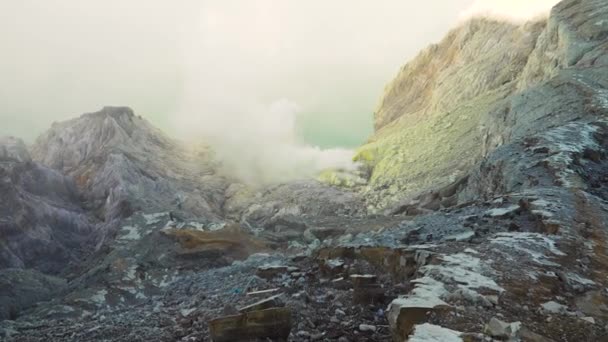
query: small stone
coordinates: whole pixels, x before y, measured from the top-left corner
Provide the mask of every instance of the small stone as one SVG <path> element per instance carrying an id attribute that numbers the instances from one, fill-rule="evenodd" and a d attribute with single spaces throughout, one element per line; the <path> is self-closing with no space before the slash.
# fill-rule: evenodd
<path id="1" fill-rule="evenodd" d="M 346 315 L 346 314 L 343 310 L 339 309 L 336 309 L 335 311 L 335 315 L 339 317 L 347 316 Z"/>
<path id="2" fill-rule="evenodd" d="M 299 337 L 304 338 L 310 338 L 311 336 L 311 334 L 309 332 L 305 331 L 298 331 L 296 335 Z"/>
<path id="3" fill-rule="evenodd" d="M 542 308 L 545 312 L 554 314 L 563 313 L 567 311 L 567 307 L 554 301 L 550 301 L 541 305 Z"/>
<path id="4" fill-rule="evenodd" d="M 487 300 L 495 306 L 498 305 L 499 297 L 495 295 L 488 295 L 486 296 L 485 296 Z"/>
<path id="5" fill-rule="evenodd" d="M 500 338 L 508 338 L 512 336 L 519 328 L 520 324 L 519 322 L 511 323 L 507 323 L 500 320 L 495 317 L 493 317 L 490 321 L 485 328 L 485 332 L 489 335 L 493 337 Z"/>
<path id="6" fill-rule="evenodd" d="M 592 324 L 595 324 L 595 319 L 592 317 L 582 317 L 581 319 Z"/>
<path id="7" fill-rule="evenodd" d="M 360 324 L 359 326 L 359 330 L 363 332 L 374 332 L 377 330 L 376 326 L 372 325 L 364 324 Z"/>
<path id="8" fill-rule="evenodd" d="M 319 333 L 311 335 L 310 339 L 313 341 L 323 340 L 322 339 L 324 338 L 325 334 L 323 333 Z"/>

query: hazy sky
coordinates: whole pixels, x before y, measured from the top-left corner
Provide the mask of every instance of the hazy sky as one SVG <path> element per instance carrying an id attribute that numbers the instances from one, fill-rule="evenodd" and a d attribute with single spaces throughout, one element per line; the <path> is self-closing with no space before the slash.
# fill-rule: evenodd
<path id="1" fill-rule="evenodd" d="M 0 40 L 2 47 L 0 89 L 0 134 L 12 134 L 31 139 L 55 120 L 61 120 L 97 109 L 106 104 L 128 105 L 167 130 L 171 130 L 169 116 L 175 115 L 184 91 L 184 80 L 194 67 L 198 73 L 212 72 L 214 77 L 199 81 L 212 88 L 217 81 L 240 88 L 235 90 L 221 89 L 238 101 L 236 90 L 246 90 L 262 102 L 272 102 L 286 97 L 303 107 L 298 117 L 298 129 L 312 142 L 324 145 L 356 145 L 364 139 L 371 127 L 371 114 L 382 89 L 399 67 L 420 48 L 441 37 L 454 23 L 460 12 L 468 6 L 469 0 L 443 0 L 409 1 L 400 0 L 366 1 L 341 0 L 323 1 L 221 0 L 213 1 L 107 0 L 103 1 L 71 0 L 0 0 Z M 192 52 L 199 57 L 208 56 L 204 65 L 193 65 Z"/>
<path id="2" fill-rule="evenodd" d="M 105 105 L 127 105 L 169 133 L 190 137 L 203 137 L 237 146 L 261 140 L 325 147 L 355 147 L 371 133 L 373 111 L 384 87 L 403 64 L 425 46 L 438 40 L 463 17 L 480 13 L 522 18 L 550 7 L 556 0 L 287 0 L 103 0 L 0 0 L 0 135 L 9 134 L 31 140 L 53 122 L 97 110 Z"/>

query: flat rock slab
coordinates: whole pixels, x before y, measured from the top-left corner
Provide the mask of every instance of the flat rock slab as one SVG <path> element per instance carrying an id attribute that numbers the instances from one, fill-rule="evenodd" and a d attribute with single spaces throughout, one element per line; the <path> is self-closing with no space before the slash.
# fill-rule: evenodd
<path id="1" fill-rule="evenodd" d="M 280 307 L 284 307 L 285 305 L 282 299 L 283 295 L 279 294 L 262 300 L 247 306 L 240 308 L 238 311 L 242 313 L 256 311 L 264 310 L 272 308 Z"/>

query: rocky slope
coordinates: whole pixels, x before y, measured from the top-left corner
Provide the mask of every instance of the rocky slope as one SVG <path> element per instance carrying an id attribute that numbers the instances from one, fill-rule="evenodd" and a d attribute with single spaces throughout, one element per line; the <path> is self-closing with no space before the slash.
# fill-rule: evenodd
<path id="1" fill-rule="evenodd" d="M 221 266 L 272 246 L 287 246 L 288 242 L 305 241 L 304 234 L 310 225 L 307 221 L 328 219 L 340 215 L 351 218 L 363 212 L 362 201 L 354 194 L 331 188 L 312 180 L 263 189 L 244 185 L 218 174 L 218 164 L 205 146 L 190 146 L 168 137 L 125 107 L 107 107 L 98 112 L 83 115 L 77 119 L 55 124 L 37 140 L 30 150 L 17 138 L 3 138 L 0 142 L 0 168 L 3 178 L 2 186 L 0 267 L 12 271 L 11 286 L 6 285 L 2 317 L 16 316 L 23 308 L 49 296 L 32 295 L 33 291 L 19 291 L 26 283 L 41 284 L 33 292 L 56 293 L 55 281 L 30 281 L 45 274 L 62 277 L 56 281 L 69 283 L 70 300 L 81 300 L 80 308 L 71 308 L 72 315 L 97 305 L 96 299 L 89 300 L 92 294 L 101 293 L 129 305 L 147 300 L 149 296 L 159 294 L 164 286 L 184 270 L 189 271 Z M 208 262 L 197 262 L 199 256 L 213 259 Z M 55 312 L 65 312 L 65 306 L 60 306 Z M 224 253 L 228 247 L 236 251 Z M 253 235 L 262 235 L 263 242 Z"/>
<path id="2" fill-rule="evenodd" d="M 440 43 L 427 49 L 405 66 L 397 77 L 388 87 L 376 113 L 376 132 L 367 144 L 359 149 L 356 159 L 362 162 L 371 170 L 368 185 L 363 191 L 368 197 L 371 209 L 380 210 L 393 207 L 397 202 L 409 200 L 432 188 L 437 190 L 461 180 L 468 175 L 470 169 L 498 147 L 516 139 L 555 127 L 577 118 L 593 119 L 605 111 L 605 76 L 603 68 L 606 64 L 603 54 L 606 48 L 606 23 L 603 19 L 605 4 L 601 1 L 585 1 L 578 3 L 567 1 L 559 4 L 547 20 L 518 26 L 485 19 L 473 20 L 454 30 Z"/>
<path id="3" fill-rule="evenodd" d="M 95 243 L 97 230 L 95 221 L 88 217 L 82 203 L 82 199 L 73 179 L 41 165 L 32 160 L 23 142 L 14 138 L 2 138 L 0 142 L 0 221 L 0 268 L 30 268 L 49 273 L 58 273 L 69 265 L 77 263 Z"/>
<path id="4" fill-rule="evenodd" d="M 174 210 L 197 216 L 203 216 L 216 219 L 220 217 L 225 181 L 216 175 L 208 151 L 203 149 L 187 148 L 167 136 L 140 117 L 134 115 L 131 109 L 123 107 L 107 107 L 96 113 L 86 114 L 74 120 L 54 124 L 52 128 L 39 137 L 32 148 L 32 156 L 41 163 L 74 178 L 94 209 L 99 211 L 99 217 L 107 220 L 128 216 L 137 210 Z"/>
<path id="5" fill-rule="evenodd" d="M 32 146 L 32 161 L 23 144 L 11 138 L 0 143 L 0 163 L 4 177 L 0 222 L 13 222 L 8 241 L 11 253 L 24 256 L 30 245 L 42 254 L 30 264 L 14 262 L 1 272 L 9 281 L 0 282 L 0 321 L 0 336 L 9 341 L 152 341 L 267 341 L 601 341 L 608 340 L 608 106 L 608 2 L 596 0 L 565 0 L 555 7 L 548 19 L 519 26 L 478 18 L 452 31 L 444 41 L 422 52 L 391 82 L 376 114 L 376 133 L 355 157 L 365 165 L 359 174 L 326 172 L 320 178 L 343 187 L 331 187 L 311 179 L 257 190 L 221 176 L 208 150 L 188 148 L 156 130 L 126 108 L 109 108 L 54 126 Z M 77 243 L 94 246 L 85 261 L 61 279 L 35 271 L 50 272 L 39 259 L 55 254 L 38 246 L 35 232 L 47 221 L 52 245 L 73 234 Z M 62 208 L 65 218 L 86 217 L 88 224 L 79 230 L 47 217 L 25 230 L 16 207 L 27 207 L 27 218 L 44 208 Z M 67 241 L 56 259 L 59 264 L 83 255 Z M 41 193 L 33 193 L 34 186 L 52 187 Z"/>

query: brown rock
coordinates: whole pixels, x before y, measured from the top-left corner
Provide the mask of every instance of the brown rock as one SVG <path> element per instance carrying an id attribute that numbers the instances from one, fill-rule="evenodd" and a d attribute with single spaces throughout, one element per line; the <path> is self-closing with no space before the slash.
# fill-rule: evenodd
<path id="1" fill-rule="evenodd" d="M 382 301 L 385 297 L 384 290 L 378 282 L 376 275 L 351 275 L 350 277 L 353 283 L 353 290 L 354 288 L 353 298 L 355 303 L 363 305 L 377 303 Z"/>
<path id="2" fill-rule="evenodd" d="M 392 337 L 394 342 L 402 342 L 407 341 L 408 336 L 412 334 L 416 325 L 421 324 L 427 321 L 428 317 L 431 313 L 440 314 L 444 314 L 449 312 L 451 308 L 448 304 L 440 300 L 427 300 L 412 298 L 397 298 L 390 304 L 387 316 Z"/>
<path id="3" fill-rule="evenodd" d="M 323 268 L 326 261 L 332 259 L 342 259 L 348 264 L 350 260 L 363 260 L 368 262 L 379 269 L 391 275 L 395 281 L 401 281 L 409 280 L 416 271 L 416 265 L 415 256 L 416 250 L 407 248 L 394 248 L 381 246 L 377 247 L 361 246 L 363 247 L 347 247 L 328 247 L 319 249 L 315 254 L 321 268 Z"/>
<path id="4" fill-rule="evenodd" d="M 238 315 L 228 316 L 215 319 L 209 322 L 210 332 L 213 342 L 247 342 L 256 339 L 270 339 L 274 341 L 287 341 L 291 330 L 291 310 L 288 308 L 272 308 L 264 310 L 245 312 Z"/>

